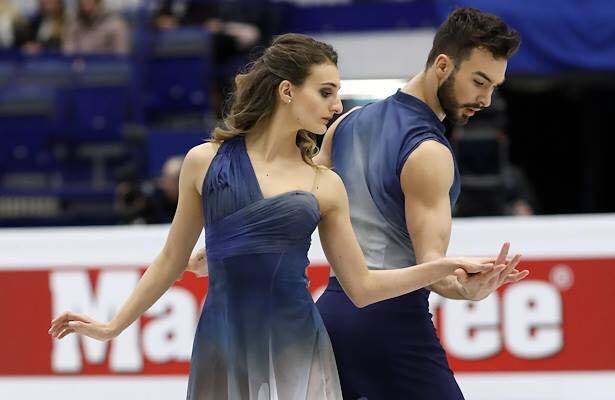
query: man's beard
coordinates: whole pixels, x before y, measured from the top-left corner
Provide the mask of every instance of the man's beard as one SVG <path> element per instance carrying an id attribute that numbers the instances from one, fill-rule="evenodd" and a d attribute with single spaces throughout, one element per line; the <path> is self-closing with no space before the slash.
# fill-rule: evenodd
<path id="1" fill-rule="evenodd" d="M 457 102 L 454 87 L 456 74 L 455 70 L 442 84 L 438 89 L 437 96 L 441 106 L 447 118 L 456 126 L 463 126 L 468 122 L 470 117 L 461 112 L 465 108 L 469 108 L 478 109 L 482 108 L 480 104 L 470 104 L 470 103 L 461 105 Z"/>

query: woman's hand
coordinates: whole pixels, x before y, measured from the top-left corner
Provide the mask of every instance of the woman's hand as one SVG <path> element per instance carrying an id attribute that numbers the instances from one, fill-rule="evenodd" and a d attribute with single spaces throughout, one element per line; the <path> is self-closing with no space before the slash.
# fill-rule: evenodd
<path id="1" fill-rule="evenodd" d="M 48 332 L 53 338 L 61 339 L 71 333 L 75 333 L 90 337 L 102 341 L 108 341 L 118 336 L 119 332 L 112 327 L 110 323 L 101 323 L 94 320 L 87 316 L 71 312 L 65 312 L 51 321 L 51 326 Z"/>
<path id="2" fill-rule="evenodd" d="M 510 245 L 507 241 L 502 247 L 498 256 L 494 259 L 474 259 L 450 259 L 453 263 L 457 260 L 460 267 L 454 270 L 458 283 L 458 290 L 465 299 L 478 301 L 485 298 L 495 291 L 504 284 L 517 282 L 523 279 L 529 275 L 529 270 L 525 269 L 520 271 L 517 268 L 521 259 L 521 255 L 517 254 L 511 259 L 507 258 Z M 471 264 L 478 261 L 482 261 L 491 262 L 492 266 L 491 270 L 477 271 L 464 267 L 475 267 Z"/>
<path id="3" fill-rule="evenodd" d="M 495 265 L 495 260 L 491 258 L 463 257 L 447 257 L 436 261 L 438 261 L 446 264 L 449 270 L 456 274 L 463 271 L 467 274 L 472 274 L 490 272 L 499 267 Z"/>

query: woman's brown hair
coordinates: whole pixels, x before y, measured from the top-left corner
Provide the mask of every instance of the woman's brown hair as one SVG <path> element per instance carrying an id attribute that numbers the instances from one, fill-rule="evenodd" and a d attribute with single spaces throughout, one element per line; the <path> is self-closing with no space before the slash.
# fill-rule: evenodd
<path id="1" fill-rule="evenodd" d="M 235 79 L 235 87 L 231 99 L 230 109 L 224 120 L 224 127 L 215 128 L 212 136 L 213 142 L 222 142 L 239 135 L 243 135 L 256 126 L 267 122 L 273 114 L 277 103 L 277 89 L 282 80 L 287 80 L 294 85 L 301 86 L 309 75 L 312 66 L 328 63 L 337 64 L 337 54 L 331 46 L 300 34 L 285 34 L 277 37 L 261 56 L 246 66 L 245 70 L 238 74 Z M 318 151 L 314 134 L 305 130 L 298 130 L 296 144 L 300 148 L 303 160 L 307 163 L 314 166 L 312 158 Z"/>

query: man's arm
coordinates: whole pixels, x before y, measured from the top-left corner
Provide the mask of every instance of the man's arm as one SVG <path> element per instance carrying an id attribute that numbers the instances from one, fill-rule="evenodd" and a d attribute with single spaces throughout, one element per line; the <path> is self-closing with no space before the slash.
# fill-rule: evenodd
<path id="1" fill-rule="evenodd" d="M 445 256 L 450 239 L 451 227 L 451 213 L 449 193 L 454 177 L 454 165 L 452 155 L 447 147 L 433 140 L 427 140 L 420 144 L 409 156 L 402 169 L 400 179 L 405 198 L 405 212 L 408 231 L 412 241 L 417 264 L 434 260 Z M 451 275 L 427 287 L 429 289 L 447 298 L 464 299 L 455 276 Z"/>
<path id="2" fill-rule="evenodd" d="M 454 166 L 452 156 L 447 147 L 435 141 L 422 142 L 411 154 L 406 161 L 402 170 L 400 179 L 405 198 L 405 208 L 407 228 L 413 243 L 417 264 L 427 262 L 445 256 L 450 237 L 451 227 L 451 215 L 449 191 L 454 179 Z M 435 282 L 427 288 L 447 298 L 456 299 L 481 300 L 504 284 L 517 282 L 523 279 L 530 273 L 526 270 L 520 271 L 516 269 L 520 259 L 520 254 L 507 261 L 506 256 L 509 247 L 507 243 L 495 261 L 497 267 L 491 272 L 468 274 L 461 270 L 456 270 L 454 274 Z"/>

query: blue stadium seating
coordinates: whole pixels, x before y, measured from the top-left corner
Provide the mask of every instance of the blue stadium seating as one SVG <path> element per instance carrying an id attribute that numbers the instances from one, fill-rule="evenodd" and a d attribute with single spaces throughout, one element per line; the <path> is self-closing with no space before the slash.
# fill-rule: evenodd
<path id="1" fill-rule="evenodd" d="M 71 136 L 87 139 L 120 139 L 122 131 L 122 127 L 125 122 L 138 120 L 136 88 L 134 82 L 134 68 L 130 59 L 122 58 L 106 59 L 84 58 L 77 61 L 73 70 L 73 84 L 69 91 L 69 105 L 70 115 L 69 120 Z"/>
<path id="2" fill-rule="evenodd" d="M 147 145 L 148 165 L 148 176 L 153 177 L 158 176 L 165 161 L 170 157 L 178 155 L 185 155 L 189 149 L 201 143 L 209 137 L 209 132 L 189 132 L 169 131 L 151 130 L 148 135 Z"/>
<path id="3" fill-rule="evenodd" d="M 146 63 L 143 67 L 145 77 L 143 82 L 146 93 L 146 115 L 153 120 L 161 116 L 186 112 L 198 112 L 203 113 L 208 109 L 209 83 L 211 70 L 210 51 L 210 36 L 205 30 L 198 28 L 182 28 L 177 30 L 162 31 L 153 34 L 152 43 L 146 58 Z"/>

